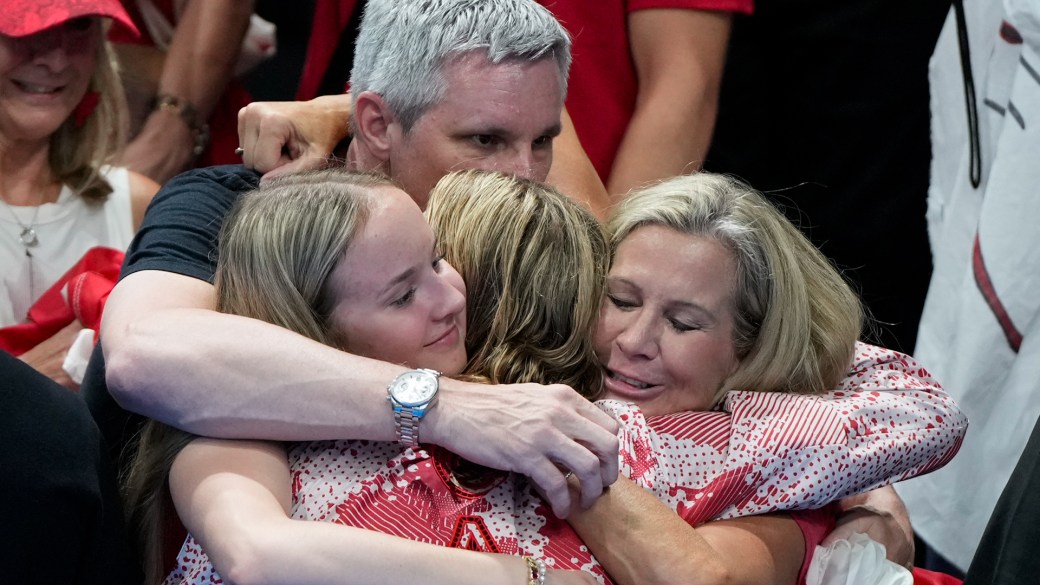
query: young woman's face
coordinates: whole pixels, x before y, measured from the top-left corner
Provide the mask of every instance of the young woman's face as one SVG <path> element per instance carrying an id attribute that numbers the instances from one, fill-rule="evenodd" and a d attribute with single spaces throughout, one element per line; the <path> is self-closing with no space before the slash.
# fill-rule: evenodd
<path id="1" fill-rule="evenodd" d="M 645 226 L 634 230 L 619 246 L 607 280 L 607 288 L 595 337 L 596 352 L 605 369 L 605 397 L 635 403 L 649 416 L 688 410 L 704 410 L 711 407 L 716 393 L 738 364 L 733 339 L 733 295 L 736 277 L 732 254 L 720 243 L 712 239 L 684 234 L 663 226 Z"/>
<path id="2" fill-rule="evenodd" d="M 98 18 L 79 18 L 25 37 L 10 37 L 0 34 L 0 140 L 8 141 L 25 140 L 39 140 L 47 138 L 69 117 L 86 93 L 97 62 L 98 47 L 101 40 L 100 24 Z"/>
<path id="3" fill-rule="evenodd" d="M 465 286 L 460 275 L 446 262 L 441 260 L 432 231 L 415 203 L 401 190 L 384 186 L 365 226 L 356 236 L 330 277 L 330 285 L 337 299 L 330 319 L 344 349 L 355 354 L 414 367 L 432 368 L 447 374 L 455 374 L 462 371 L 466 363 L 465 341 L 466 323 Z"/>

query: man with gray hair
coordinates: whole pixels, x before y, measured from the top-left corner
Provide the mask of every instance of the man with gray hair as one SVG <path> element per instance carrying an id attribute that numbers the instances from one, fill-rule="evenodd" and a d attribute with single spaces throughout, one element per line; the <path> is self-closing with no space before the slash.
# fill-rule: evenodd
<path id="1" fill-rule="evenodd" d="M 376 0 L 368 2 L 357 41 L 351 79 L 353 108 L 352 125 L 355 138 L 348 152 L 348 163 L 355 168 L 384 170 L 424 208 L 429 190 L 447 172 L 461 168 L 497 170 L 537 180 L 545 180 L 551 163 L 553 139 L 559 134 L 570 63 L 570 37 L 549 11 L 529 0 L 419 0 L 407 2 Z"/>
<path id="2" fill-rule="evenodd" d="M 417 432 L 425 443 L 438 444 L 474 462 L 527 475 L 542 488 L 557 515 L 566 516 L 571 504 L 564 474 L 571 470 L 581 481 L 581 501 L 588 506 L 618 475 L 616 422 L 565 385 L 516 384 L 506 388 L 435 378 L 423 418 L 405 421 L 387 402 L 388 385 L 407 369 L 331 349 L 272 325 L 215 311 L 213 280 L 216 232 L 239 193 L 255 187 L 260 177 L 243 167 L 219 167 L 188 172 L 168 182 L 155 199 L 128 254 L 121 280 L 110 295 L 102 327 L 103 351 L 96 351 L 82 390 L 110 444 L 118 450 L 140 422 L 118 406 L 203 436 L 285 440 L 363 439 L 411 441 Z M 503 171 L 544 181 L 551 165 L 553 140 L 559 132 L 569 59 L 569 37 L 548 11 L 531 0 L 375 0 L 367 8 L 355 61 L 354 136 L 347 153 L 347 165 L 356 170 L 381 170 L 393 178 L 423 207 L 433 183 L 450 170 L 474 168 Z M 243 142 L 247 154 L 257 145 Z"/>

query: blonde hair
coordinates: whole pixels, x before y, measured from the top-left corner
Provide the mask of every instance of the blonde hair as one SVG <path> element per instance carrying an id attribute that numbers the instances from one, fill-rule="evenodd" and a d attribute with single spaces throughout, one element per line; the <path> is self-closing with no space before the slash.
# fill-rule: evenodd
<path id="1" fill-rule="evenodd" d="M 336 346 L 329 324 L 334 298 L 328 286 L 331 273 L 346 252 L 355 235 L 363 229 L 370 212 L 374 188 L 393 186 L 387 178 L 377 175 L 328 170 L 284 176 L 240 197 L 226 219 L 220 235 L 216 280 L 218 310 L 275 324 L 324 344 Z M 136 453 L 124 482 L 126 489 L 126 505 L 141 549 L 147 584 L 162 582 L 164 575 L 163 557 L 164 520 L 170 512 L 167 494 L 169 473 L 176 455 L 196 436 L 153 420 L 146 423 L 139 436 Z"/>
<path id="2" fill-rule="evenodd" d="M 467 285 L 468 329 L 466 343 L 469 360 L 466 373 L 496 383 L 534 382 L 567 384 L 594 399 L 602 385 L 601 370 L 593 350 L 591 334 L 596 322 L 606 274 L 607 244 L 600 224 L 586 209 L 544 184 L 492 172 L 464 171 L 444 176 L 432 190 L 427 216 L 447 261 L 459 271 Z"/>
<path id="3" fill-rule="evenodd" d="M 863 309 L 859 300 L 846 281 L 822 253 L 764 197 L 745 183 L 730 177 L 705 172 L 677 177 L 634 191 L 614 212 L 607 225 L 612 257 L 623 240 L 636 229 L 648 225 L 661 225 L 686 234 L 714 239 L 731 250 L 737 272 L 733 303 L 735 318 L 733 340 L 740 365 L 723 384 L 716 396 L 716 402 L 729 390 L 787 391 L 799 393 L 819 393 L 835 386 L 847 372 L 863 323 Z"/>
<path id="4" fill-rule="evenodd" d="M 49 165 L 56 180 L 68 186 L 87 201 L 93 203 L 103 203 L 113 189 L 100 173 L 101 166 L 110 162 L 126 142 L 129 116 L 122 85 L 117 72 L 116 60 L 111 46 L 105 38 L 108 27 L 106 23 L 97 30 L 100 37 L 96 64 L 87 92 L 97 92 L 99 101 L 93 112 L 87 117 L 82 125 L 77 125 L 76 116 L 71 114 L 50 138 Z"/>

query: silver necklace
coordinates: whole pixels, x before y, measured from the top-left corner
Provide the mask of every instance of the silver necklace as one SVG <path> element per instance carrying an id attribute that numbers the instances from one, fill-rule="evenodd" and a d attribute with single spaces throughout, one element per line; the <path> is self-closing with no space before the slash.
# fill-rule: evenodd
<path id="1" fill-rule="evenodd" d="M 41 195 L 41 204 L 35 207 L 32 218 L 28 225 L 22 222 L 13 208 L 8 202 L 0 198 L 7 210 L 21 229 L 18 239 L 24 248 L 25 254 L 28 260 L 29 274 L 29 284 L 30 302 L 35 302 L 34 271 L 33 255 L 31 249 L 38 246 L 39 242 L 37 233 L 35 229 L 37 220 L 43 197 Z"/>

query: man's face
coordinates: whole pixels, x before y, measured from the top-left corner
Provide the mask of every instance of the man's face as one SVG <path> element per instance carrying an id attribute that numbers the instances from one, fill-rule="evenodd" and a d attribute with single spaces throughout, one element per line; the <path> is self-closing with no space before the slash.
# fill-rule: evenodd
<path id="1" fill-rule="evenodd" d="M 407 134 L 395 121 L 390 128 L 391 140 L 389 170 L 391 176 L 424 209 L 430 191 L 439 179 L 451 171 L 469 169 L 500 171 L 539 181 L 546 179 L 552 160 L 552 141 L 560 132 L 563 98 L 558 69 L 553 59 L 547 57 L 534 62 L 512 59 L 496 64 L 489 63 L 485 54 L 476 51 L 444 65 L 446 88 L 444 99 L 427 109 Z"/>

